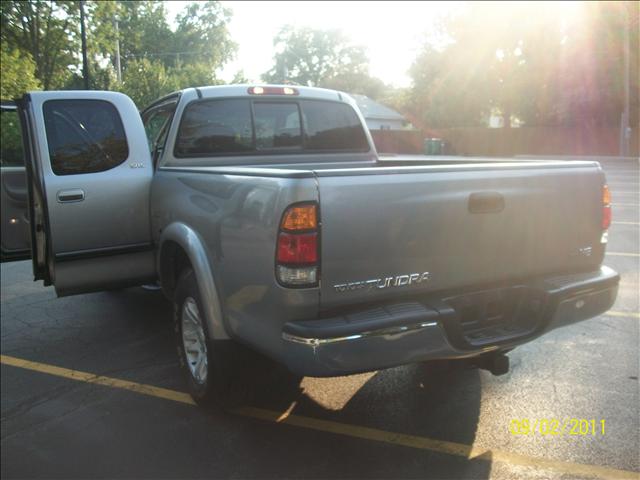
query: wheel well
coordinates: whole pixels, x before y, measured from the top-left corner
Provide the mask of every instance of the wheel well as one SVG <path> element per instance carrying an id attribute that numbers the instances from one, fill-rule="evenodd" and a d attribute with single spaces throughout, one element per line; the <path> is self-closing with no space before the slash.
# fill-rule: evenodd
<path id="1" fill-rule="evenodd" d="M 172 241 L 166 241 L 163 245 L 162 249 L 160 253 L 159 272 L 160 281 L 164 293 L 169 299 L 173 299 L 177 281 L 183 270 L 192 266 L 186 251 L 177 243 Z"/>

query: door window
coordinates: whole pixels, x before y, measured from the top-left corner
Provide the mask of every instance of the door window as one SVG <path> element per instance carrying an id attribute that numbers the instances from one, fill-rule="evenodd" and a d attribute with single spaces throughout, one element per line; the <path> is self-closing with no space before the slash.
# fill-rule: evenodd
<path id="1" fill-rule="evenodd" d="M 53 172 L 57 175 L 65 175 L 93 173 L 109 170 L 121 164 L 128 158 L 129 152 L 123 125 L 116 108 L 110 102 L 99 100 L 50 100 L 44 103 L 43 109 L 50 160 Z"/>
<path id="2" fill-rule="evenodd" d="M 167 136 L 168 128 L 170 122 L 173 116 L 175 109 L 175 102 L 169 106 L 165 106 L 150 111 L 144 114 L 143 121 L 147 137 L 150 150 L 152 153 L 159 147 L 163 147 Z"/>

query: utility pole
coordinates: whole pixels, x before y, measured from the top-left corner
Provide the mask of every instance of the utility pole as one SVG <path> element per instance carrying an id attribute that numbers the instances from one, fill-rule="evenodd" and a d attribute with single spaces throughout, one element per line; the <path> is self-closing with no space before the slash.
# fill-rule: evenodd
<path id="1" fill-rule="evenodd" d="M 624 143 L 624 156 L 630 156 L 630 74 L 630 24 L 631 20 L 630 9 L 630 5 L 626 5 L 626 10 L 625 41 L 625 120 Z"/>
<path id="2" fill-rule="evenodd" d="M 116 51 L 115 56 L 116 65 L 117 81 L 120 86 L 122 82 L 121 62 L 120 55 L 119 29 L 119 25 L 117 17 L 115 19 L 116 47 Z"/>
<path id="3" fill-rule="evenodd" d="M 83 66 L 83 71 L 84 89 L 89 91 L 89 75 L 87 54 L 86 33 L 85 25 L 84 4 L 84 0 L 81 0 L 79 4 L 80 11 L 81 33 L 82 54 Z"/>
<path id="4" fill-rule="evenodd" d="M 631 18 L 630 5 L 625 5 L 624 48 L 624 109 L 621 120 L 620 156 L 630 156 L 630 138 L 631 134 L 630 121 L 630 26 Z"/>

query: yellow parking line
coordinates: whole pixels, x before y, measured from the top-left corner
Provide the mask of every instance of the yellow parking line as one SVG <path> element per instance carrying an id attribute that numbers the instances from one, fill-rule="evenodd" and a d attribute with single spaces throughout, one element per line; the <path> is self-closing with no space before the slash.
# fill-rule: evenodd
<path id="1" fill-rule="evenodd" d="M 548 469 L 576 476 L 592 476 L 613 479 L 640 479 L 640 473 L 599 466 L 552 460 L 446 441 L 386 431 L 378 429 L 302 416 L 287 412 L 283 413 L 255 407 L 242 407 L 231 410 L 231 413 L 256 419 L 367 440 L 458 456 L 468 459 L 483 459 L 539 469 Z M 39 372 L 83 382 L 111 387 L 191 405 L 196 405 L 189 395 L 185 393 L 144 384 L 78 371 L 4 355 L 0 355 L 0 359 L 2 364 Z"/>
<path id="2" fill-rule="evenodd" d="M 494 461 L 539 469 L 547 469 L 562 472 L 566 474 L 578 476 L 588 476 L 612 479 L 640 479 L 640 473 L 598 466 L 551 460 L 502 451 L 416 436 L 331 421 L 323 420 L 291 414 L 283 418 L 278 412 L 252 407 L 245 407 L 233 411 L 241 415 L 256 418 L 267 421 L 281 423 L 314 430 L 423 450 L 427 450 L 472 459 L 482 459 L 493 462 Z"/>
<path id="3" fill-rule="evenodd" d="M 640 257 L 640 253 L 635 253 L 617 252 L 606 252 L 606 255 L 609 256 L 623 256 L 636 257 Z"/>
<path id="4" fill-rule="evenodd" d="M 606 316 L 623 317 L 636 318 L 640 319 L 640 313 L 636 312 L 613 311 L 612 311 L 608 311 L 602 314 Z"/>
<path id="5" fill-rule="evenodd" d="M 188 404 L 195 405 L 195 403 L 189 395 L 185 393 L 144 384 L 78 371 L 27 360 L 5 355 L 1 355 L 1 363 L 3 364 L 57 376 L 73 380 L 127 390 L 137 393 L 156 397 Z"/>

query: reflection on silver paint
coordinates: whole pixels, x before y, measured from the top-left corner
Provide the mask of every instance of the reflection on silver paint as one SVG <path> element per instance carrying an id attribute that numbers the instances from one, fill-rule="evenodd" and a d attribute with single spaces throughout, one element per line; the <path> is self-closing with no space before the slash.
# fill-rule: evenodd
<path id="1" fill-rule="evenodd" d="M 284 322 L 317 318 L 319 307 L 319 289 L 285 289 L 277 283 L 275 275 L 275 250 L 279 220 L 288 205 L 302 201 L 318 201 L 315 178 L 298 179 L 263 176 L 249 176 L 231 173 L 229 168 L 226 173 L 215 173 L 205 168 L 192 171 L 167 170 L 160 168 L 155 175 L 151 193 L 151 213 L 154 242 L 161 245 L 159 256 L 166 241 L 171 240 L 179 244 L 188 254 L 199 284 L 208 325 L 218 327 L 209 329 L 215 339 L 237 338 L 277 358 L 282 357 L 281 333 Z M 180 230 L 193 232 L 187 236 L 177 235 L 174 225 L 181 225 Z M 199 252 L 192 258 L 192 250 Z"/>

